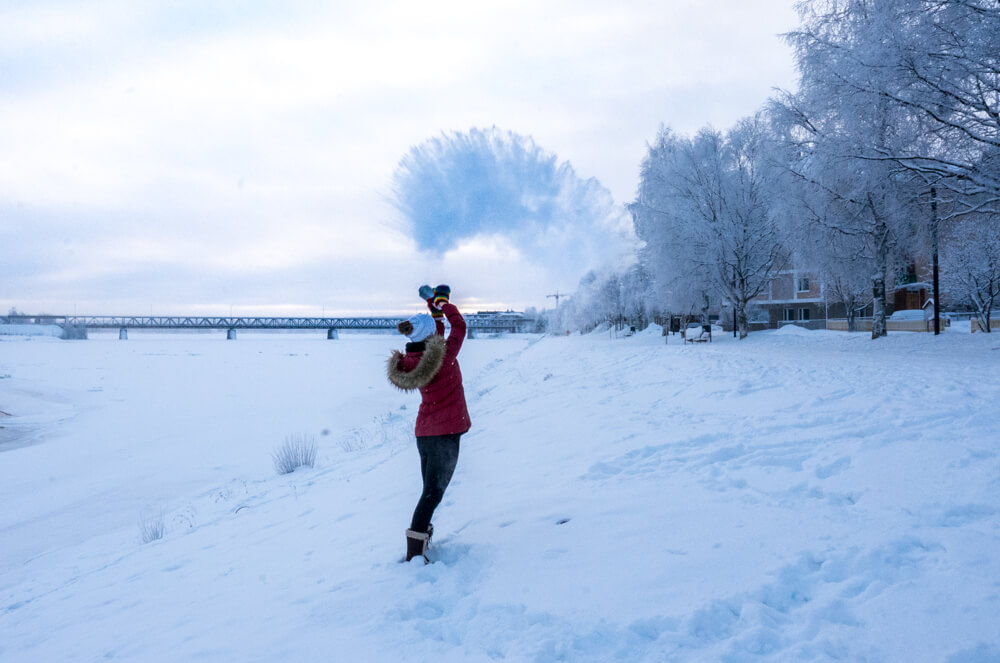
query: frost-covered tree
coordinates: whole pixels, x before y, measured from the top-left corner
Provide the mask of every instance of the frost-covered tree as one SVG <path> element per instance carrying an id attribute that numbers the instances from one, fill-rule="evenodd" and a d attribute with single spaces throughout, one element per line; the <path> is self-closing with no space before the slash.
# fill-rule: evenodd
<path id="1" fill-rule="evenodd" d="M 689 139 L 662 128 L 642 164 L 638 197 L 630 207 L 639 237 L 646 242 L 641 259 L 652 276 L 655 291 L 668 294 L 667 304 L 674 310 L 687 312 L 716 299 L 732 304 L 741 339 L 746 337 L 748 329 L 747 308 L 752 300 L 763 292 L 786 263 L 787 257 L 774 214 L 775 174 L 768 165 L 765 123 L 758 117 L 744 119 L 725 134 L 706 127 Z"/>
<path id="2" fill-rule="evenodd" d="M 942 252 L 942 287 L 954 300 L 967 304 L 973 309 L 982 329 L 989 332 L 992 313 L 1000 297 L 1000 215 L 991 215 L 985 218 L 966 217 L 952 225 L 947 232 Z"/>
<path id="3" fill-rule="evenodd" d="M 824 285 L 824 294 L 827 301 L 839 304 L 844 308 L 848 331 L 857 331 L 857 317 L 873 300 L 873 296 L 870 286 L 870 280 L 865 273 L 829 262 L 820 272 Z"/>
<path id="4" fill-rule="evenodd" d="M 989 0 L 869 0 L 865 2 L 811 2 L 812 10 L 825 12 L 849 30 L 850 40 L 824 40 L 828 46 L 845 52 L 838 56 L 853 61 L 856 66 L 843 68 L 845 82 L 862 90 L 885 98 L 907 110 L 921 126 L 922 141 L 911 146 L 879 146 L 878 154 L 934 179 L 939 189 L 951 188 L 959 202 L 977 202 L 973 208 L 995 208 L 1000 200 L 1000 2 Z M 844 15 L 862 10 L 865 21 L 852 21 Z"/>
<path id="5" fill-rule="evenodd" d="M 912 178 L 894 161 L 881 158 L 887 154 L 899 154 L 919 144 L 920 133 L 911 113 L 903 106 L 879 91 L 890 87 L 892 68 L 869 66 L 872 62 L 891 62 L 894 47 L 885 40 L 891 14 L 879 10 L 883 6 L 875 0 L 814 0 L 801 3 L 802 27 L 785 36 L 795 50 L 800 77 L 799 90 L 794 94 L 783 94 L 772 106 L 772 116 L 784 140 L 784 163 L 799 185 L 808 189 L 802 222 L 812 224 L 815 238 L 823 245 L 836 246 L 830 239 L 838 236 L 851 245 L 857 268 L 869 269 L 874 312 L 872 338 L 885 336 L 886 289 L 897 259 L 906 254 L 920 212 L 913 204 L 919 197 Z"/>
<path id="6" fill-rule="evenodd" d="M 854 141 L 876 140 L 889 131 L 886 121 L 877 119 L 886 109 L 874 109 L 873 117 L 857 123 L 861 125 L 839 135 L 840 120 L 833 117 L 822 118 L 822 112 L 807 111 L 799 117 L 804 120 L 796 129 L 808 127 L 809 137 L 791 139 L 803 149 L 788 165 L 799 179 L 799 185 L 811 190 L 813 206 L 805 208 L 795 222 L 804 225 L 811 236 L 811 246 L 820 249 L 813 253 L 828 275 L 840 271 L 845 281 L 856 282 L 858 270 L 866 273 L 874 304 L 873 339 L 886 335 L 885 319 L 887 282 L 904 248 L 911 229 L 909 219 L 915 210 L 908 209 L 911 198 L 905 182 L 887 163 L 871 162 L 850 156 Z"/>
<path id="7" fill-rule="evenodd" d="M 844 211 L 836 197 L 822 187 L 804 181 L 795 172 L 788 172 L 781 186 L 784 193 L 776 209 L 784 225 L 786 240 L 794 249 L 794 264 L 807 266 L 822 279 L 824 300 L 829 304 L 838 304 L 844 309 L 849 331 L 856 331 L 858 314 L 873 302 L 872 275 L 878 271 L 873 253 L 869 248 L 868 238 L 865 233 L 845 232 L 845 222 L 836 216 Z M 788 158 L 788 163 L 797 165 L 796 152 Z"/>
<path id="8" fill-rule="evenodd" d="M 624 291 L 623 303 L 624 307 L 624 316 L 629 325 L 644 329 L 649 325 L 650 319 L 655 311 L 651 305 L 653 300 L 652 289 L 652 278 L 645 266 L 640 263 L 636 263 L 626 271 L 622 278 L 622 283 Z"/>
<path id="9" fill-rule="evenodd" d="M 630 206 L 637 234 L 645 243 L 640 252 L 640 259 L 651 275 L 657 304 L 673 311 L 687 310 L 694 304 L 698 294 L 709 288 L 709 276 L 702 266 L 702 261 L 688 260 L 685 252 L 694 251 L 692 234 L 689 227 L 692 221 L 685 208 L 674 203 L 677 188 L 683 185 L 680 174 L 692 157 L 693 141 L 662 127 L 655 142 L 650 146 L 641 166 L 638 197 Z"/>
<path id="10" fill-rule="evenodd" d="M 613 272 L 594 282 L 595 288 L 592 300 L 593 310 L 599 318 L 620 329 L 624 326 L 625 298 L 625 288 L 620 274 Z"/>
<path id="11" fill-rule="evenodd" d="M 573 296 L 550 315 L 556 329 L 579 330 L 589 330 L 601 324 L 607 324 L 619 329 L 632 326 L 643 329 L 648 325 L 650 314 L 647 303 L 650 298 L 648 292 L 650 278 L 641 266 L 634 264 L 621 270 L 607 268 L 600 271 L 591 270 L 581 280 Z"/>
<path id="12" fill-rule="evenodd" d="M 549 315 L 551 327 L 561 330 L 588 330 L 607 319 L 608 313 L 599 293 L 602 283 L 599 279 L 597 273 L 591 270 L 581 278 L 573 295 L 565 300 Z"/>

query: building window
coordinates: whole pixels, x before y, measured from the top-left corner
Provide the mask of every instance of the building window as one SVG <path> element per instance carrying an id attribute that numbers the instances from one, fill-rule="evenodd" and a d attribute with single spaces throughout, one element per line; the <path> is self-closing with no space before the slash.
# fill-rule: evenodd
<path id="1" fill-rule="evenodd" d="M 799 277 L 796 282 L 797 282 L 797 292 L 808 292 L 810 289 L 810 283 L 808 277 Z"/>
<path id="2" fill-rule="evenodd" d="M 782 322 L 808 322 L 811 318 L 811 312 L 809 308 L 785 308 L 783 311 Z"/>

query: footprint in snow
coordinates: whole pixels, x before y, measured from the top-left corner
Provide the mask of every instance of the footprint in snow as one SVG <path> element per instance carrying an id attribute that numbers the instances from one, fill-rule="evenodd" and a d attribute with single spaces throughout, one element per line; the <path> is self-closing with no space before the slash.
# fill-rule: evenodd
<path id="1" fill-rule="evenodd" d="M 836 475 L 848 468 L 851 464 L 851 459 L 847 457 L 843 457 L 833 462 L 816 468 L 814 472 L 815 476 L 820 479 L 826 479 Z"/>
<path id="2" fill-rule="evenodd" d="M 951 508 L 944 512 L 937 521 L 937 525 L 941 527 L 958 527 L 991 517 L 998 512 L 994 507 L 983 504 L 968 504 Z"/>

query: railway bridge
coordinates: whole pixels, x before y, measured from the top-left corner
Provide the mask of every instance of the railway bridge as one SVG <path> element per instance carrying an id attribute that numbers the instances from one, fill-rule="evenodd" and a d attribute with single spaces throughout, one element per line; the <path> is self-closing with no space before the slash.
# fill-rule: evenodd
<path id="1" fill-rule="evenodd" d="M 66 330 L 119 329 L 119 339 L 126 340 L 129 329 L 152 330 L 225 330 L 229 339 L 236 339 L 237 330 L 327 330 L 327 339 L 338 339 L 340 330 L 394 330 L 402 316 L 342 317 L 277 317 L 255 316 L 95 316 L 11 315 L 0 319 L 12 324 L 34 324 L 57 325 Z M 509 312 L 481 312 L 464 316 L 470 332 L 495 333 L 509 332 L 514 333 L 534 331 L 535 321 L 518 312 Z"/>

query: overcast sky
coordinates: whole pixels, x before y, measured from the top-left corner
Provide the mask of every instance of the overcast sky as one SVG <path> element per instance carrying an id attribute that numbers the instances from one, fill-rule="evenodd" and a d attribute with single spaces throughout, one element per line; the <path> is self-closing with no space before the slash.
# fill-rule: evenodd
<path id="1" fill-rule="evenodd" d="M 639 164 L 661 123 L 687 134 L 708 123 L 720 129 L 757 110 L 776 87 L 794 88 L 793 56 L 777 35 L 796 26 L 793 0 L 737 0 L 390 2 L 262 2 L 33 0 L 0 2 L 0 307 L 33 312 L 96 314 L 253 314 L 296 315 L 391 313 L 417 311 L 416 286 L 449 282 L 464 309 L 551 307 L 547 294 L 573 289 L 588 265 L 558 273 L 520 253 L 515 243 L 494 237 L 464 243 L 444 253 L 420 251 L 390 203 L 393 170 L 411 147 L 446 132 L 494 127 L 525 136 L 572 167 L 580 178 L 597 178 L 621 206 L 636 194 Z"/>

